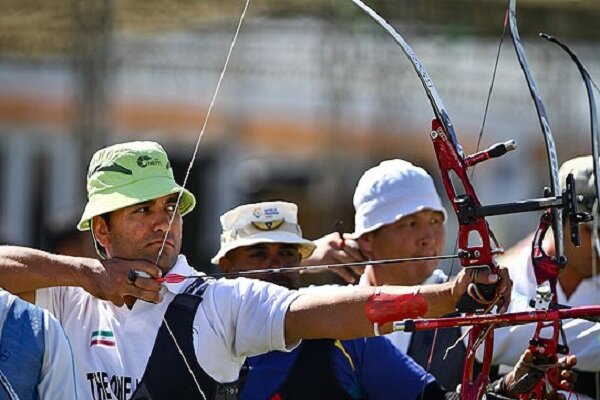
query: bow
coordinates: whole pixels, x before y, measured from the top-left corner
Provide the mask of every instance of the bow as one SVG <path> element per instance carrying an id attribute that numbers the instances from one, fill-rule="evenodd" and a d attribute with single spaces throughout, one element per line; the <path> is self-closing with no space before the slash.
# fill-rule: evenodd
<path id="1" fill-rule="evenodd" d="M 558 359 L 558 354 L 569 354 L 566 336 L 562 328 L 562 319 L 557 314 L 556 306 L 558 302 L 556 286 L 559 274 L 567 262 L 564 251 L 563 234 L 563 218 L 561 208 L 551 208 L 544 212 L 534 236 L 531 256 L 534 273 L 538 287 L 538 294 L 533 304 L 539 310 L 545 310 L 553 314 L 550 319 L 538 321 L 529 346 L 533 354 L 554 364 Z M 516 0 L 509 0 L 508 18 L 512 39 L 519 62 L 526 79 L 538 115 L 538 119 L 545 139 L 550 167 L 551 186 L 546 192 L 555 196 L 560 193 L 560 188 L 556 150 L 545 109 L 534 79 L 528 65 L 518 31 L 516 16 Z M 590 109 L 592 146 L 594 170 L 594 176 L 597 177 L 598 151 L 598 133 L 595 101 L 589 74 L 571 50 L 555 38 L 542 34 L 543 37 L 561 46 L 571 57 L 578 67 L 586 86 Z M 590 216 L 577 212 L 576 192 L 573 176 L 567 176 L 565 192 L 571 197 L 571 201 L 567 203 L 565 211 L 570 221 L 570 238 L 574 245 L 579 246 L 579 223 L 590 221 Z M 559 388 L 560 378 L 557 373 L 544 374 L 531 391 L 519 396 L 523 399 L 535 398 L 540 400 L 550 390 Z M 552 227 L 556 253 L 554 257 L 547 256 L 542 246 L 544 237 L 550 225 Z M 600 184 L 595 177 L 596 199 L 600 191 Z M 543 330 L 550 331 L 550 336 L 542 336 Z"/>
<path id="2" fill-rule="evenodd" d="M 513 203 L 482 206 L 470 181 L 466 170 L 480 162 L 503 155 L 517 146 L 511 140 L 467 157 L 458 142 L 451 120 L 427 72 L 415 53 L 400 34 L 385 20 L 360 0 L 351 0 L 389 33 L 411 62 L 424 88 L 434 113 L 431 136 L 443 183 L 459 223 L 458 248 L 466 255 L 460 259 L 464 268 L 487 268 L 494 274 L 499 268 L 493 256 L 502 251 L 486 220 L 486 216 L 542 210 L 546 210 L 537 231 L 533 251 L 537 258 L 536 276 L 541 280 L 548 280 L 555 287 L 556 277 L 565 264 L 562 221 L 564 209 L 571 219 L 571 236 L 575 243 L 578 239 L 577 224 L 586 218 L 577 212 L 575 189 L 571 176 L 566 191 L 561 192 L 558 176 L 558 163 L 555 146 L 544 107 L 536 85 L 527 63 L 516 25 L 516 0 L 510 0 L 505 23 L 509 23 L 514 46 L 537 109 L 539 121 L 545 138 L 550 166 L 551 187 L 545 193 L 546 198 L 526 200 Z M 488 383 L 493 349 L 493 329 L 496 325 L 492 321 L 499 323 L 516 322 L 517 319 L 502 320 L 502 316 L 486 316 L 481 318 L 489 322 L 485 324 L 471 324 L 462 381 L 461 398 L 466 399 L 481 398 Z M 459 302 L 459 312 L 487 312 L 496 304 L 495 287 L 473 285 L 469 288 L 468 295 Z M 542 347 L 557 347 L 560 320 L 558 312 L 548 311 L 543 315 L 551 320 L 554 331 L 552 338 L 542 338 L 540 332 L 545 325 L 540 321 L 531 346 L 538 350 Z M 558 256 L 550 258 L 542 251 L 541 242 L 550 224 L 553 228 Z M 475 351 L 483 344 L 483 368 L 475 378 L 473 372 Z M 470 244 L 476 241 L 481 244 L 477 245 Z"/>
<path id="3" fill-rule="evenodd" d="M 589 106 L 594 177 L 595 181 L 596 203 L 600 192 L 600 184 L 597 173 L 598 169 L 598 158 L 599 154 L 598 147 L 598 130 L 596 104 L 592 87 L 592 81 L 589 73 L 574 53 L 564 44 L 557 39 L 547 34 L 541 34 L 541 37 L 560 46 L 571 58 L 575 63 L 585 83 Z M 545 322 L 539 321 L 529 348 L 536 351 L 542 346 L 546 351 L 546 356 L 554 363 L 557 359 L 557 353 L 565 354 L 569 352 L 565 337 L 563 345 L 558 345 L 558 333 L 562 329 L 560 319 L 556 319 L 552 322 L 553 332 L 552 338 L 541 338 L 540 332 Z M 539 284 L 542 277 L 546 274 L 547 256 L 541 252 L 535 253 L 535 246 L 532 256 L 535 274 Z M 536 398 L 541 398 L 548 383 L 557 389 L 560 383 L 556 381 L 557 373 L 541 378 L 532 391 Z M 547 280 L 550 285 L 552 303 L 548 303 L 549 298 L 545 300 L 547 309 L 549 305 L 558 303 L 556 288 L 557 275 L 551 274 Z M 584 220 L 575 211 L 575 215 L 570 215 L 572 225 L 571 238 L 574 243 L 578 242 L 577 229 L 577 223 Z M 597 220 L 594 225 L 594 229 L 597 229 Z M 570 177 L 571 185 L 574 180 Z M 541 251 L 541 238 L 539 247 Z M 544 382 L 547 378 L 550 382 Z"/>
<path id="4" fill-rule="evenodd" d="M 535 304 L 538 309 L 547 310 L 550 302 L 558 303 L 556 288 L 559 274 L 566 264 L 566 258 L 564 253 L 562 209 L 558 208 L 551 208 L 544 212 L 534 236 L 531 254 L 534 273 L 538 287 L 538 295 Z M 556 149 L 545 108 L 534 78 L 529 68 L 518 30 L 516 15 L 516 0 L 510 0 L 507 12 L 511 36 L 520 66 L 525 76 L 530 93 L 535 105 L 538 118 L 545 141 L 550 169 L 550 186 L 546 191 L 552 195 L 560 194 L 560 186 L 558 174 L 558 163 Z M 536 324 L 536 328 L 530 341 L 529 348 L 536 357 L 542 357 L 552 363 L 557 363 L 559 354 L 568 354 L 568 348 L 565 337 L 561 344 L 560 337 L 562 330 L 562 322 L 554 313 L 549 320 L 539 320 Z M 560 381 L 556 382 L 556 373 L 543 376 L 530 391 L 519 396 L 524 399 L 534 395 L 536 399 L 545 398 L 546 389 L 550 389 L 549 384 L 555 387 L 559 387 Z M 547 256 L 542 246 L 544 238 L 550 225 L 552 228 L 556 252 L 556 257 Z M 574 242 L 579 240 L 578 231 L 572 231 Z M 550 330 L 550 336 L 543 336 L 541 332 Z M 547 377 L 554 380 L 546 383 Z M 577 224 L 572 225 L 577 229 Z"/>
<path id="5" fill-rule="evenodd" d="M 494 274 L 499 270 L 493 255 L 503 252 L 489 227 L 484 215 L 477 215 L 476 211 L 481 209 L 481 204 L 470 181 L 467 171 L 469 167 L 491 158 L 498 157 L 515 148 L 514 142 L 509 142 L 495 146 L 491 149 L 466 157 L 457 139 L 452 122 L 445 107 L 424 67 L 412 49 L 400 34 L 386 21 L 360 0 L 351 0 L 389 33 L 411 62 L 424 88 L 435 115 L 432 125 L 431 137 L 441 173 L 444 186 L 459 221 L 458 248 L 465 252 L 466 256 L 460 260 L 464 268 L 487 267 Z M 466 358 L 463 373 L 461 398 L 466 399 L 480 398 L 489 382 L 489 375 L 493 346 L 493 330 L 486 327 L 474 326 L 469 333 Z M 488 311 L 496 303 L 495 288 L 472 285 L 469 290 L 468 297 L 464 297 L 459 304 L 460 311 Z M 474 379 L 473 370 L 475 362 L 475 350 L 482 342 L 484 347 L 484 361 L 482 371 Z M 459 194 L 451 178 L 452 173 L 461 185 Z M 473 245 L 470 240 L 474 234 L 481 245 Z"/>

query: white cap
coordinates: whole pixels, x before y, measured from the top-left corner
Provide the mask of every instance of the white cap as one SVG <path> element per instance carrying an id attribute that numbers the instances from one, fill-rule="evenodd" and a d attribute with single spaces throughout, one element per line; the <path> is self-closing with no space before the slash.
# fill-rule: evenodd
<path id="1" fill-rule="evenodd" d="M 383 161 L 377 166 L 366 171 L 360 179 L 355 190 L 353 201 L 355 212 L 355 228 L 354 237 L 357 238 L 366 233 L 374 231 L 384 225 L 391 224 L 403 217 L 424 210 L 432 210 L 442 212 L 446 221 L 447 215 L 430 175 L 423 169 L 403 160 L 394 159 Z"/>
<path id="2" fill-rule="evenodd" d="M 302 258 L 307 258 L 312 254 L 316 246 L 313 242 L 303 238 L 301 228 L 297 221 L 297 206 L 292 203 L 277 201 L 242 205 L 223 214 L 220 218 L 223 231 L 221 235 L 221 246 L 217 254 L 212 258 L 211 263 L 216 264 L 230 251 L 237 248 L 262 243 L 275 243 L 298 244 Z"/>

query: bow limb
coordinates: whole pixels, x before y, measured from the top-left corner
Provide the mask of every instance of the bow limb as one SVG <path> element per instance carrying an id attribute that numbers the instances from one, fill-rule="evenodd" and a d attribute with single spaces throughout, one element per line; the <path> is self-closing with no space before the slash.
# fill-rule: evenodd
<path id="1" fill-rule="evenodd" d="M 535 105 L 541 129 L 545 140 L 547 151 L 550 170 L 550 191 L 552 196 L 557 196 L 561 194 L 561 191 L 558 172 L 559 168 L 556 147 L 551 130 L 545 107 L 543 103 L 534 77 L 530 69 L 520 37 L 517 24 L 516 13 L 516 0 L 510 0 L 508 12 L 508 22 L 512 40 L 519 63 L 525 76 L 530 93 Z M 562 210 L 559 208 L 552 208 L 553 220 L 552 224 L 557 257 L 564 257 L 563 227 Z"/>
<path id="2" fill-rule="evenodd" d="M 489 227 L 484 215 L 470 212 L 481 208 L 481 204 L 470 181 L 467 171 L 469 167 L 479 162 L 502 155 L 514 148 L 514 144 L 503 145 L 499 154 L 492 155 L 490 151 L 475 154 L 469 157 L 465 157 L 463 150 L 459 144 L 450 117 L 427 72 L 413 50 L 399 33 L 384 19 L 360 0 L 351 1 L 366 13 L 388 33 L 401 48 L 412 64 L 422 84 L 435 115 L 432 125 L 431 138 L 433 142 L 445 189 L 457 215 L 459 224 L 458 248 L 467 255 L 461 259 L 461 265 L 466 268 L 484 267 L 497 274 L 498 268 L 493 256 L 501 251 Z M 470 331 L 462 382 L 461 399 L 477 399 L 481 398 L 488 383 L 493 346 L 493 329 L 476 327 Z M 492 308 L 496 300 L 495 286 L 471 285 L 469 295 L 464 297 L 459 304 L 459 310 L 464 312 L 487 311 Z M 478 375 L 474 378 L 475 349 L 484 342 L 484 355 L 483 366 Z M 452 181 L 451 174 L 458 179 L 456 183 Z M 463 185 L 457 191 L 455 184 Z M 471 244 L 478 241 L 479 245 Z"/>
<path id="3" fill-rule="evenodd" d="M 352 0 L 352 2 L 365 12 L 385 30 L 401 48 L 411 62 L 422 84 L 434 112 L 435 116 L 442 126 L 455 150 L 461 158 L 464 158 L 464 153 L 462 148 L 459 144 L 453 126 L 443 102 L 438 94 L 432 81 L 424 67 L 411 47 L 397 31 L 383 18 L 372 9 L 360 0 Z"/>
<path id="4" fill-rule="evenodd" d="M 588 101 L 590 117 L 591 140 L 593 160 L 594 181 L 595 183 L 596 203 L 600 197 L 600 181 L 598 178 L 600 152 L 599 143 L 600 133 L 598 125 L 597 106 L 593 88 L 593 81 L 588 71 L 573 51 L 567 46 L 555 37 L 542 33 L 541 37 L 558 45 L 568 54 L 575 63 L 585 84 Z M 594 219 L 597 223 L 597 218 Z M 595 250 L 598 252 L 598 248 Z"/>

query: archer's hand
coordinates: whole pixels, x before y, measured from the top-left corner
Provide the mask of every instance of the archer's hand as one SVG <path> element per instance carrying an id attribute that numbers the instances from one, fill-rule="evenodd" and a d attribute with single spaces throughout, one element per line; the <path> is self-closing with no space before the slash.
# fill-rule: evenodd
<path id="1" fill-rule="evenodd" d="M 467 293 L 468 288 L 471 283 L 482 284 L 496 285 L 496 293 L 499 297 L 498 303 L 498 311 L 502 313 L 506 312 L 511 299 L 512 281 L 509 276 L 507 267 L 498 266 L 498 274 L 491 274 L 488 269 L 466 269 L 464 268 L 458 273 L 452 289 L 452 296 L 457 304 L 463 294 Z"/>
<path id="2" fill-rule="evenodd" d="M 110 301 L 119 307 L 124 304 L 127 297 L 141 299 L 150 302 L 159 303 L 162 299 L 162 295 L 160 294 L 161 284 L 152 278 L 161 277 L 161 271 L 158 267 L 148 261 L 128 260 L 115 258 L 101 261 L 95 260 L 94 265 L 90 267 L 87 276 L 87 281 L 84 287 L 91 295 L 100 299 Z M 139 276 L 132 282 L 129 278 L 129 270 L 144 272 L 151 276 L 151 278 L 146 278 Z"/>
<path id="3" fill-rule="evenodd" d="M 302 265 L 306 266 L 315 265 L 328 265 L 367 261 L 366 257 L 362 254 L 356 241 L 350 238 L 350 235 L 344 233 L 344 242 L 342 247 L 342 241 L 338 233 L 330 233 L 314 241 L 316 248 L 313 254 L 308 258 L 302 261 Z M 364 270 L 364 267 L 356 266 L 357 267 L 334 268 L 330 270 L 335 273 L 348 283 L 357 283 Z"/>
<path id="4" fill-rule="evenodd" d="M 557 364 L 548 364 L 548 358 L 541 354 L 534 355 L 531 350 L 527 349 L 522 355 L 513 370 L 503 378 L 503 382 L 504 394 L 512 397 L 529 392 L 533 389 L 539 380 L 547 374 L 553 382 L 560 382 L 558 389 L 557 387 L 551 392 L 546 394 L 544 398 L 555 400 L 564 400 L 565 396 L 561 393 L 556 392 L 560 389 L 569 391 L 572 390 L 577 377 L 575 373 L 571 370 L 576 364 L 576 357 L 572 355 L 560 358 Z"/>

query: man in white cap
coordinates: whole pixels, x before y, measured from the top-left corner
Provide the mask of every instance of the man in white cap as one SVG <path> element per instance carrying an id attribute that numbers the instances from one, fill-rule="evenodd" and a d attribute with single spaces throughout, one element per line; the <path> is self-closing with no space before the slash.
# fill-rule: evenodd
<path id="1" fill-rule="evenodd" d="M 182 217 L 196 205 L 194 196 L 175 182 L 171 165 L 163 148 L 155 142 L 130 142 L 107 147 L 96 152 L 90 163 L 87 179 L 88 202 L 78 226 L 83 230 L 90 229 L 102 260 L 54 255 L 33 249 L 5 246 L 0 247 L 0 286 L 52 311 L 62 324 L 75 350 L 78 385 L 81 399 L 224 399 L 238 394 L 234 382 L 246 357 L 274 350 L 284 350 L 294 347 L 301 339 L 324 338 L 353 338 L 373 335 L 376 327 L 384 334 L 391 330 L 391 320 L 420 315 L 437 316 L 449 313 L 472 280 L 464 273 L 454 283 L 421 286 L 418 291 L 408 287 L 357 288 L 333 294 L 302 294 L 256 280 L 243 279 L 215 281 L 201 278 L 181 254 Z M 278 217 L 266 211 L 257 222 L 266 226 L 277 223 Z M 506 301 L 510 295 L 510 282 L 505 278 L 499 286 Z M 498 277 L 483 276 L 484 283 L 493 284 Z M 246 229 L 257 229 L 250 222 Z"/>
<path id="2" fill-rule="evenodd" d="M 349 340 L 320 339 L 304 341 L 291 352 L 274 351 L 266 354 L 248 358 L 241 399 L 314 400 L 384 400 L 401 397 L 405 399 L 445 399 L 458 398 L 457 393 L 447 393 L 433 377 L 382 336 Z M 241 205 L 221 216 L 222 233 L 220 250 L 211 261 L 224 271 L 233 275 L 242 274 L 295 289 L 299 287 L 298 271 L 281 269 L 297 266 L 314 252 L 315 244 L 303 238 L 297 219 L 297 208 L 295 204 L 279 201 Z M 515 396 L 515 382 L 525 380 L 531 368 L 521 366 L 491 386 L 505 396 Z M 308 292 L 317 290 L 331 294 L 337 291 L 347 291 L 346 287 L 335 286 L 313 287 L 302 289 Z M 563 367 L 568 370 L 575 361 L 572 357 Z M 531 353 L 523 357 L 522 366 L 527 358 L 532 366 Z M 573 377 L 568 373 L 564 380 L 566 385 Z"/>
<path id="3" fill-rule="evenodd" d="M 353 202 L 355 209 L 355 236 L 363 253 L 371 260 L 408 257 L 421 257 L 442 255 L 445 243 L 445 223 L 447 216 L 431 177 L 423 169 L 403 160 L 396 159 L 383 161 L 377 166 L 366 171 L 360 179 L 355 190 Z M 372 286 L 400 281 L 405 285 L 416 285 L 426 283 L 439 283 L 447 278 L 438 268 L 438 260 L 427 260 L 403 264 L 399 266 L 376 268 L 368 265 L 361 279 L 363 283 L 367 283 Z"/>
<path id="4" fill-rule="evenodd" d="M 573 173 L 577 192 L 582 198 L 578 205 L 580 211 L 591 213 L 595 221 L 580 225 L 581 246 L 575 247 L 572 243 L 569 236 L 570 229 L 568 225 L 564 229 L 565 254 L 567 258 L 567 264 L 558 278 L 557 292 L 559 304 L 570 306 L 600 305 L 600 276 L 596 267 L 600 264 L 598 241 L 598 214 L 592 156 L 584 156 L 565 161 L 559 171 L 561 187 L 565 188 L 567 175 Z M 563 321 L 563 328 L 571 354 L 577 355 L 578 361 L 578 379 L 574 390 L 580 394 L 579 399 L 589 398 L 600 399 L 600 361 L 600 324 L 578 319 Z M 513 291 L 526 296 L 511 304 L 510 311 L 521 311 L 528 307 L 528 299 L 535 298 L 537 286 L 531 259 L 531 245 L 533 238 L 533 233 L 510 249 L 500 258 L 501 262 L 509 268 L 511 277 L 514 281 Z M 499 364 L 514 365 L 519 356 L 515 348 L 517 343 L 526 343 L 532 336 L 536 325 L 524 325 L 498 329 L 495 334 L 494 363 Z M 546 234 L 543 247 L 548 255 L 556 255 L 553 234 Z"/>
<path id="5" fill-rule="evenodd" d="M 443 254 L 445 243 L 445 223 L 447 216 L 431 177 L 425 170 L 404 160 L 394 159 L 384 161 L 364 173 L 357 184 L 353 201 L 355 209 L 355 236 L 361 250 L 368 260 L 439 256 Z M 444 356 L 445 350 L 459 340 L 461 333 L 458 328 L 438 331 L 431 365 L 428 361 L 432 347 L 434 331 L 423 331 L 412 334 L 398 332 L 387 336 L 401 351 L 409 355 L 430 372 L 446 387 L 453 389 L 460 383 L 465 349 L 461 342 Z M 384 266 L 367 266 L 359 284 L 368 286 L 391 285 L 419 285 L 446 281 L 447 277 L 438 267 L 438 260 L 424 260 Z M 521 354 L 522 346 L 515 350 Z"/>
<path id="6" fill-rule="evenodd" d="M 432 179 L 425 170 L 403 160 L 387 160 L 365 172 L 359 181 L 354 195 L 355 217 L 355 236 L 362 251 L 370 260 L 441 255 L 445 244 L 445 228 L 446 214 Z M 445 355 L 446 350 L 461 337 L 460 329 L 445 329 L 437 332 L 434 351 L 430 355 L 433 341 L 433 331 L 423 331 L 412 334 L 394 333 L 386 336 L 402 351 L 406 352 L 431 373 L 446 387 L 453 388 L 460 382 L 465 349 L 462 341 Z M 360 284 L 377 285 L 385 284 L 410 285 L 444 281 L 447 277 L 437 267 L 437 261 L 420 261 L 390 266 L 373 267 L 367 266 Z M 536 325 L 530 324 L 496 330 L 494 355 L 495 363 L 505 363 L 514 366 L 522 355 L 523 343 L 527 343 Z M 520 291 L 519 285 L 531 285 L 530 280 L 521 278 L 529 269 L 517 266 L 510 259 L 500 258 L 501 264 L 509 266 L 511 278 L 515 280 L 516 293 Z M 528 240 L 523 253 L 525 261 L 531 255 L 531 240 Z M 588 183 L 577 186 L 592 189 L 589 182 L 590 171 L 579 179 Z M 590 323 L 580 320 L 564 326 L 575 325 L 590 328 Z M 578 355 L 578 368 L 584 353 L 572 353 Z M 563 183 L 568 172 L 562 172 Z M 580 250 L 568 245 L 570 251 Z M 580 253 L 590 255 L 589 251 L 584 250 Z M 531 291 L 535 294 L 535 283 Z M 516 331 L 525 333 L 517 336 Z M 596 351 L 596 363 L 599 355 Z M 572 342 L 577 346 L 578 340 Z"/>

